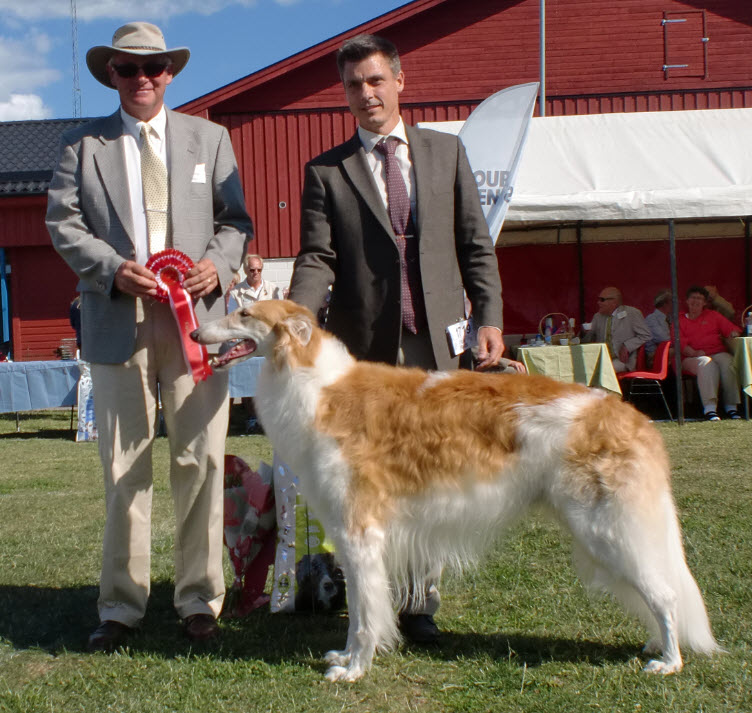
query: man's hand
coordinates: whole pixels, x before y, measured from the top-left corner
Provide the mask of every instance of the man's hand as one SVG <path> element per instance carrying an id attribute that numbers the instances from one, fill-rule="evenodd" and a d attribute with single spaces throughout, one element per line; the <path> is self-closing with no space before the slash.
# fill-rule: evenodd
<path id="1" fill-rule="evenodd" d="M 629 352 L 625 345 L 622 345 L 619 350 L 618 358 L 622 363 L 626 364 L 629 359 Z"/>
<path id="2" fill-rule="evenodd" d="M 195 266 L 185 273 L 185 280 L 183 285 L 193 298 L 198 299 L 206 296 L 213 292 L 219 284 L 217 272 L 216 268 L 212 260 L 208 258 L 204 258 L 194 265 Z"/>
<path id="3" fill-rule="evenodd" d="M 482 371 L 497 365 L 504 351 L 504 345 L 501 331 L 493 327 L 480 327 L 478 331 L 478 361 L 476 365 L 476 369 Z"/>
<path id="4" fill-rule="evenodd" d="M 144 266 L 132 261 L 127 260 L 117 269 L 114 279 L 114 285 L 121 292 L 137 297 L 156 297 L 157 293 L 157 285 L 154 274 Z"/>

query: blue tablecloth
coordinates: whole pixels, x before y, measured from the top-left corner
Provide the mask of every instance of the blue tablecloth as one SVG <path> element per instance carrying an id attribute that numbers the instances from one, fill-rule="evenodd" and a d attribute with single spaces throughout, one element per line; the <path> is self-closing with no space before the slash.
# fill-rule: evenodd
<path id="1" fill-rule="evenodd" d="M 39 410 L 50 408 L 75 405 L 77 398 L 77 383 L 79 375 L 79 369 L 77 361 L 43 361 L 39 362 L 0 362 L 0 413 Z M 230 369 L 230 397 L 254 396 L 257 377 L 264 360 L 260 358 L 252 358 L 244 362 L 238 364 Z"/>
<path id="2" fill-rule="evenodd" d="M 62 406 L 73 406 L 76 402 L 76 389 L 79 373 L 77 361 L 41 361 L 39 362 L 0 362 L 0 412 L 12 412 L 36 410 Z"/>

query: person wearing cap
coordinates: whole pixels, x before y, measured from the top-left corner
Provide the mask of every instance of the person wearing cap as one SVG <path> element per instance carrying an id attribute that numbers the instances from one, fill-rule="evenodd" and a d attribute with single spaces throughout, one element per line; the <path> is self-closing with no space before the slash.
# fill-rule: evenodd
<path id="1" fill-rule="evenodd" d="M 191 52 L 185 47 L 168 49 L 159 27 L 137 21 L 118 28 L 110 45 L 91 48 L 86 58 L 93 77 L 119 94 L 120 106 L 115 113 L 64 133 L 48 196 L 47 225 L 55 248 L 78 277 L 81 296 L 82 358 L 90 362 L 100 454 L 104 472 L 106 512 L 98 610 L 101 623 L 88 639 L 89 650 L 111 651 L 121 645 L 144 617 L 150 589 L 152 451 L 161 400 L 170 446 L 170 479 L 176 520 L 174 605 L 191 640 L 215 638 L 225 590 L 223 567 L 223 465 L 228 413 L 228 375 L 219 373 L 195 384 L 185 365 L 179 331 L 169 305 L 154 299 L 157 294 L 155 275 L 144 266 L 151 255 L 169 247 L 187 254 L 195 265 L 185 275 L 184 286 L 193 298 L 199 323 L 225 314 L 224 290 L 239 267 L 253 234 L 229 137 L 225 128 L 202 119 L 173 112 L 164 106 L 165 89 L 184 68 Z"/>
<path id="2" fill-rule="evenodd" d="M 654 311 L 645 317 L 645 323 L 651 333 L 651 337 L 645 344 L 645 352 L 648 367 L 652 367 L 655 353 L 659 344 L 663 342 L 671 339 L 670 323 L 672 307 L 672 291 L 667 288 L 663 288 L 657 293 L 654 299 Z"/>

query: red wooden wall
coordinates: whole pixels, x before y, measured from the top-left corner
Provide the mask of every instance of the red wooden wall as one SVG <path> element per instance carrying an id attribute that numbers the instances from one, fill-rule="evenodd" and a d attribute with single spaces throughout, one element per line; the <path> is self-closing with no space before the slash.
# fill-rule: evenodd
<path id="1" fill-rule="evenodd" d="M 637 307 L 646 315 L 653 311 L 653 299 L 658 290 L 671 287 L 669 241 L 587 243 L 582 246 L 584 293 L 584 315 L 580 313 L 577 244 L 505 246 L 497 250 L 503 283 L 505 331 L 511 334 L 535 332 L 541 317 L 550 312 L 560 312 L 576 318 L 577 322 L 588 321 L 597 310 L 597 296 L 604 286 L 616 286 L 622 291 L 625 303 Z M 706 239 L 678 240 L 676 244 L 680 310 L 685 306 L 684 294 L 691 285 L 716 285 L 721 295 L 730 301 L 739 313 L 746 306 L 744 264 L 745 238 L 711 238 Z"/>

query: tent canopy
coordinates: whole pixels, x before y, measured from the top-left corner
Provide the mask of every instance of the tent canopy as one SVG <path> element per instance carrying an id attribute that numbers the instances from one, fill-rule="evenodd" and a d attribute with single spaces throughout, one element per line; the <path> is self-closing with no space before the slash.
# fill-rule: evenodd
<path id="1" fill-rule="evenodd" d="M 707 219 L 749 215 L 752 211 L 752 109 L 724 109 L 720 110 L 674 111 L 550 117 L 534 117 L 531 122 L 506 220 L 518 224 L 576 221 Z M 421 125 L 457 133 L 463 122 L 437 123 Z"/>

